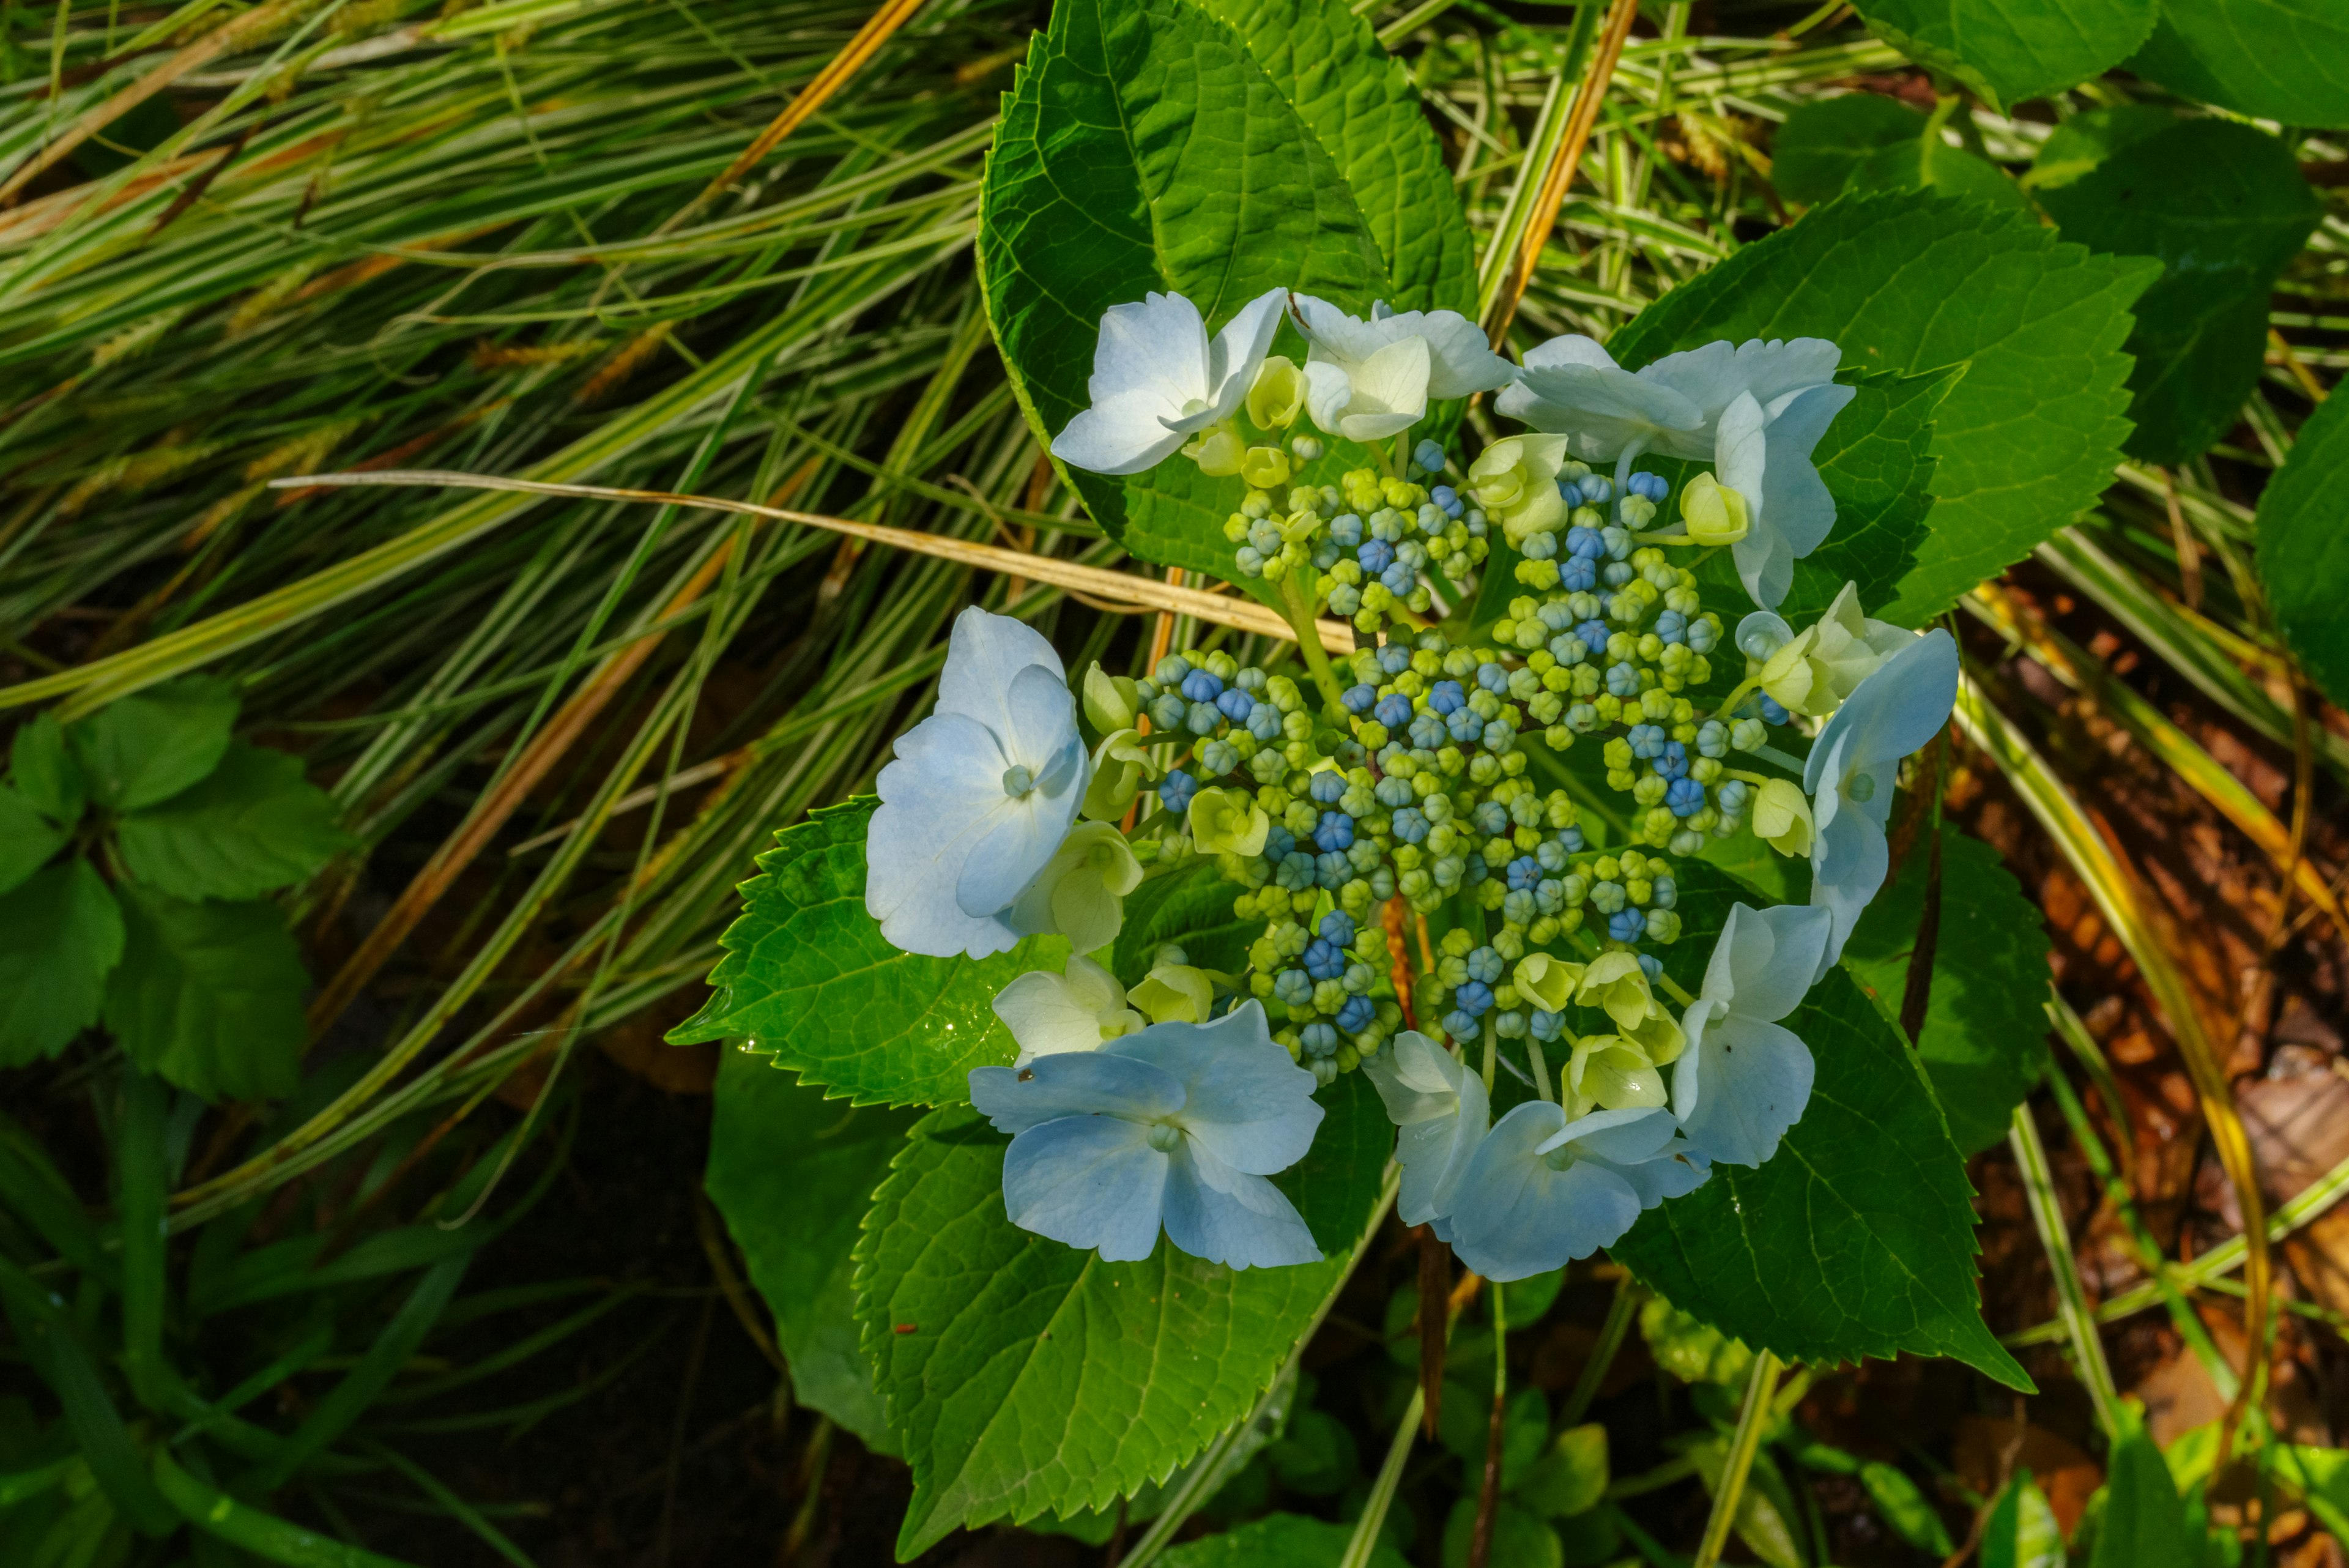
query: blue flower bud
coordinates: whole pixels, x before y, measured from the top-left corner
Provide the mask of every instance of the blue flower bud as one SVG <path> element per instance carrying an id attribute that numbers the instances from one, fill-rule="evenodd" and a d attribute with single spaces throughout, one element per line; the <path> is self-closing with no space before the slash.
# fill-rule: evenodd
<path id="1" fill-rule="evenodd" d="M 1650 908 L 1657 909 L 1671 910 L 1677 907 L 1677 884 L 1675 879 L 1669 876 L 1658 876 L 1653 880 Z"/>
<path id="2" fill-rule="evenodd" d="M 1659 726 L 1647 723 L 1636 723 L 1628 731 L 1627 739 L 1633 755 L 1642 760 L 1651 760 L 1663 755 L 1668 739 L 1666 732 Z"/>
<path id="3" fill-rule="evenodd" d="M 1636 576 L 1635 569 L 1626 562 L 1617 561 L 1608 564 L 1600 574 L 1601 580 L 1611 588 L 1620 587 L 1633 580 Z"/>
<path id="4" fill-rule="evenodd" d="M 1301 1006 L 1309 1002 L 1312 995 L 1312 981 L 1302 970 L 1284 970 L 1275 977 L 1274 989 L 1277 999 L 1292 1006 Z"/>
<path id="5" fill-rule="evenodd" d="M 1154 726 L 1161 730 L 1172 731 L 1180 728 L 1187 713 L 1188 705 L 1180 695 L 1173 692 L 1165 692 L 1152 701 L 1149 711 Z"/>
<path id="6" fill-rule="evenodd" d="M 1710 758 L 1718 758 L 1727 753 L 1729 734 L 1727 728 L 1716 720 L 1708 720 L 1697 730 L 1696 745 L 1700 755 Z"/>
<path id="7" fill-rule="evenodd" d="M 1265 556 L 1252 545 L 1242 545 L 1236 551 L 1235 561 L 1236 565 L 1244 576 L 1254 577 L 1261 575 L 1265 561 Z"/>
<path id="8" fill-rule="evenodd" d="M 1217 739 L 1209 741 L 1200 747 L 1197 754 L 1199 765 L 1207 775 L 1218 777 L 1229 774 L 1237 767 L 1239 761 L 1237 750 L 1228 741 Z"/>
<path id="9" fill-rule="evenodd" d="M 1415 568 L 1399 559 L 1379 574 L 1379 580 L 1390 592 L 1399 597 L 1407 597 L 1417 584 Z"/>
<path id="10" fill-rule="evenodd" d="M 1472 709 L 1462 707 L 1451 713 L 1447 721 L 1447 733 L 1451 740 L 1464 743 L 1473 743 L 1481 738 L 1486 722 Z"/>
<path id="11" fill-rule="evenodd" d="M 1410 805 L 1415 795 L 1408 780 L 1390 775 L 1380 780 L 1373 792 L 1373 797 L 1377 804 L 1391 810 Z"/>
<path id="12" fill-rule="evenodd" d="M 1506 695 L 1508 689 L 1510 671 L 1497 661 L 1487 661 L 1479 665 L 1475 673 L 1477 683 L 1486 691 L 1498 695 Z"/>
<path id="13" fill-rule="evenodd" d="M 1612 485 L 1606 477 L 1594 473 L 1584 476 L 1579 482 L 1580 499 L 1587 504 L 1602 505 L 1611 500 Z"/>
<path id="14" fill-rule="evenodd" d="M 1355 837 L 1353 818 L 1340 811 L 1331 810 L 1322 813 L 1313 833 L 1314 843 L 1324 851 L 1342 851 L 1351 846 Z"/>
<path id="15" fill-rule="evenodd" d="M 1606 648 L 1612 634 L 1611 629 L 1602 621 L 1594 618 L 1583 622 L 1576 628 L 1575 635 L 1589 650 L 1600 650 Z"/>
<path id="16" fill-rule="evenodd" d="M 1533 889 L 1541 879 L 1540 873 L 1544 868 L 1537 858 L 1531 856 L 1521 856 L 1508 864 L 1506 874 L 1508 888 L 1514 891 Z"/>
<path id="17" fill-rule="evenodd" d="M 1682 777 L 1673 780 L 1667 787 L 1665 804 L 1676 817 L 1691 817 L 1704 807 L 1705 801 L 1705 788 L 1694 780 Z"/>
<path id="18" fill-rule="evenodd" d="M 1275 877 L 1278 886 L 1286 890 L 1293 892 L 1305 890 L 1316 885 L 1318 868 L 1314 857 L 1300 849 L 1288 852 L 1278 863 Z"/>
<path id="19" fill-rule="evenodd" d="M 1212 701 L 1199 701 L 1190 704 L 1185 719 L 1185 726 L 1195 736 L 1205 736 L 1213 732 L 1223 721 L 1223 717 Z"/>
<path id="20" fill-rule="evenodd" d="M 1336 1015 L 1337 1027 L 1348 1033 L 1358 1034 L 1369 1027 L 1376 1016 L 1375 1005 L 1368 996 L 1355 995 L 1350 999 Z"/>
<path id="21" fill-rule="evenodd" d="M 1654 762 L 1654 772 L 1670 780 L 1685 780 L 1688 773 L 1688 763 L 1685 747 L 1681 742 L 1669 742 L 1661 750 L 1661 753 Z"/>
<path id="22" fill-rule="evenodd" d="M 1619 941 L 1634 941 L 1646 931 L 1646 917 L 1640 909 L 1627 907 L 1617 911 L 1609 917 L 1608 928 L 1610 938 Z"/>
<path id="23" fill-rule="evenodd" d="M 1528 1032 L 1537 1041 L 1548 1042 L 1557 1039 L 1562 1032 L 1564 1023 L 1563 1014 L 1536 1009 L 1531 1012 L 1528 1021 Z"/>
<path id="24" fill-rule="evenodd" d="M 1443 447 L 1431 439 L 1423 439 L 1414 447 L 1412 461 L 1427 472 L 1433 473 L 1444 472 L 1448 464 Z"/>
<path id="25" fill-rule="evenodd" d="M 1416 845 L 1423 841 L 1429 833 L 1432 825 L 1417 806 L 1406 806 L 1395 812 L 1392 824 L 1392 831 L 1396 838 L 1406 843 Z"/>
<path id="26" fill-rule="evenodd" d="M 1415 748 L 1433 753 L 1443 746 L 1448 736 L 1444 719 L 1436 713 L 1422 712 L 1412 721 L 1407 732 Z"/>
<path id="27" fill-rule="evenodd" d="M 1661 475 L 1651 472 L 1642 472 L 1631 475 L 1626 484 L 1631 492 L 1651 502 L 1661 504 L 1669 494 L 1669 483 Z"/>
<path id="28" fill-rule="evenodd" d="M 1323 938 L 1316 938 L 1305 950 L 1302 960 L 1306 972 L 1316 981 L 1338 979 L 1344 973 L 1348 961 L 1345 952 Z"/>
<path id="29" fill-rule="evenodd" d="M 1659 615 L 1653 628 L 1660 639 L 1668 644 L 1679 644 L 1686 640 L 1687 619 L 1677 611 L 1666 610 Z"/>
<path id="30" fill-rule="evenodd" d="M 1319 887 L 1334 891 L 1354 877 L 1353 867 L 1343 851 L 1332 850 L 1319 855 L 1315 861 L 1315 880 Z M 1348 830 L 1350 835 L 1350 823 Z"/>
<path id="31" fill-rule="evenodd" d="M 1578 636 L 1563 635 L 1550 639 L 1547 649 L 1558 663 L 1570 668 L 1582 662 L 1588 656 L 1588 647 Z"/>
<path id="32" fill-rule="evenodd" d="M 1342 797 L 1348 786 L 1344 775 L 1333 769 L 1324 769 L 1310 774 L 1306 793 L 1312 801 L 1325 805 L 1333 805 Z"/>
<path id="33" fill-rule="evenodd" d="M 1579 853 L 1586 847 L 1584 836 L 1578 826 L 1569 826 L 1556 831 L 1556 839 L 1568 853 Z"/>
<path id="34" fill-rule="evenodd" d="M 1356 552 L 1356 559 L 1365 572 L 1374 575 L 1383 574 L 1394 560 L 1395 553 L 1392 545 L 1385 541 L 1374 538 L 1360 545 Z"/>
<path id="35" fill-rule="evenodd" d="M 1489 874 L 1487 863 L 1480 854 L 1471 853 L 1465 857 L 1464 867 L 1464 881 L 1472 887 L 1484 881 Z"/>
<path id="36" fill-rule="evenodd" d="M 1251 711 L 1246 724 L 1249 733 L 1259 742 L 1273 742 L 1280 739 L 1283 733 L 1282 716 L 1275 706 L 1268 701 L 1258 701 Z"/>
<path id="37" fill-rule="evenodd" d="M 1153 671 L 1153 676 L 1163 688 L 1177 689 L 1191 671 L 1190 662 L 1179 654 L 1171 654 L 1159 660 Z"/>
<path id="38" fill-rule="evenodd" d="M 1465 693 L 1460 682 L 1453 679 L 1436 681 L 1426 695 L 1425 709 L 1438 714 L 1448 715 L 1461 709 L 1465 701 Z"/>
<path id="39" fill-rule="evenodd" d="M 1400 675 L 1411 666 L 1412 650 L 1402 643 L 1391 642 L 1379 647 L 1377 656 L 1381 670 L 1390 677 Z"/>
<path id="40" fill-rule="evenodd" d="M 1266 857 L 1277 864 L 1295 849 L 1295 836 L 1282 825 L 1275 824 L 1268 827 L 1263 852 Z"/>
<path id="41" fill-rule="evenodd" d="M 1346 513 L 1334 517 L 1329 524 L 1330 536 L 1343 547 L 1350 548 L 1359 545 L 1363 538 L 1364 527 L 1362 519 L 1355 514 Z"/>
<path id="42" fill-rule="evenodd" d="M 1765 694 L 1759 698 L 1761 716 L 1766 723 L 1775 726 L 1784 725 L 1789 722 L 1790 717 L 1787 710 Z"/>
<path id="43" fill-rule="evenodd" d="M 1257 704 L 1256 697 L 1236 686 L 1224 691 L 1216 701 L 1215 706 L 1229 720 L 1243 723 L 1249 719 Z"/>
<path id="44" fill-rule="evenodd" d="M 1506 831 L 1509 826 L 1507 808 L 1497 801 L 1486 800 L 1477 804 L 1469 815 L 1469 821 L 1480 836 L 1489 837 Z"/>
<path id="45" fill-rule="evenodd" d="M 1357 684 L 1341 693 L 1340 701 L 1349 711 L 1359 716 L 1370 711 L 1376 700 L 1375 688 L 1368 684 Z"/>
<path id="46" fill-rule="evenodd" d="M 1454 1001 L 1457 1009 L 1474 1018 L 1479 1017 L 1492 1007 L 1493 1002 L 1492 993 L 1486 982 L 1472 978 L 1454 992 Z"/>
<path id="47" fill-rule="evenodd" d="M 1248 531 L 1247 545 L 1267 557 L 1278 554 L 1284 541 L 1281 528 L 1278 523 L 1268 517 L 1253 522 Z"/>
<path id="48" fill-rule="evenodd" d="M 1467 968 L 1471 979 L 1491 984 L 1499 981 L 1505 963 L 1496 950 L 1488 945 L 1476 948 L 1467 955 Z"/>
<path id="49" fill-rule="evenodd" d="M 1398 691 L 1392 692 L 1378 701 L 1373 711 L 1373 717 L 1391 731 L 1405 728 L 1413 715 L 1410 699 Z"/>
<path id="50" fill-rule="evenodd" d="M 1442 1022 L 1444 1030 L 1455 1038 L 1464 1039 L 1473 1037 L 1477 1028 L 1475 1016 L 1464 1011 L 1456 1009 L 1444 1015 Z"/>
<path id="51" fill-rule="evenodd" d="M 1606 686 L 1609 693 L 1619 699 L 1629 699 L 1638 697 L 1640 689 L 1636 668 L 1629 663 L 1616 663 L 1609 668 L 1606 677 Z"/>
<path id="52" fill-rule="evenodd" d="M 1702 655 L 1710 653 L 1718 646 L 1719 635 L 1713 621 L 1699 617 L 1689 620 L 1685 633 L 1687 644 L 1692 652 Z"/>
<path id="53" fill-rule="evenodd" d="M 1304 1053 L 1309 1056 L 1323 1057 L 1333 1055 L 1340 1044 L 1336 1030 L 1328 1023 L 1317 1022 L 1307 1025 L 1300 1031 L 1299 1043 Z"/>
<path id="54" fill-rule="evenodd" d="M 1609 524 L 1601 529 L 1600 533 L 1606 554 L 1613 563 L 1626 564 L 1635 545 L 1629 531 L 1618 525 Z"/>
<path id="55" fill-rule="evenodd" d="M 1186 772 L 1177 769 L 1171 772 L 1160 784 L 1158 792 L 1162 802 L 1166 809 L 1178 815 L 1185 813 L 1199 786 L 1198 781 Z"/>
<path id="56" fill-rule="evenodd" d="M 1342 910 L 1332 910 L 1322 918 L 1319 925 L 1319 933 L 1323 939 L 1341 948 L 1351 948 L 1355 941 L 1357 931 L 1354 920 Z"/>

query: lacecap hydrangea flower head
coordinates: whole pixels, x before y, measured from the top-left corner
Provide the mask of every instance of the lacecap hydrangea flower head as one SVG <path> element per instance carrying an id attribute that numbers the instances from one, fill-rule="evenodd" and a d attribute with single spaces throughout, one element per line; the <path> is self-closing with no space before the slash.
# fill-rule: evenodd
<path id="1" fill-rule="evenodd" d="M 1901 764 L 1948 719 L 1955 645 L 1868 617 L 1852 588 L 1806 626 L 1780 616 L 1795 563 L 1829 536 L 1836 505 L 1811 454 L 1852 391 L 1833 379 L 1841 355 L 1821 339 L 1712 344 L 1627 371 L 1590 338 L 1556 337 L 1512 364 L 1464 317 L 1273 290 L 1212 321 L 1177 293 L 1115 306 L 1102 317 L 1087 406 L 1051 441 L 1062 464 L 1147 485 L 1161 463 L 1189 464 L 1192 500 L 1226 486 L 1232 581 L 1278 610 L 1296 638 L 1252 665 L 1224 649 L 1177 649 L 1128 675 L 1089 670 L 1080 706 L 1049 643 L 1021 623 L 972 609 L 957 623 L 936 711 L 900 741 L 870 827 L 868 905 L 888 940 L 916 953 L 987 955 L 1048 930 L 1069 938 L 994 1000 L 1017 1056 L 971 1074 L 972 1101 L 1006 1135 L 1005 1210 L 1011 1223 L 1117 1261 L 1172 1246 L 1233 1267 L 1278 1266 L 1320 1256 L 1295 1207 L 1273 1180 L 1309 1151 L 1329 1085 L 1361 1069 L 1397 1130 L 1398 1209 L 1493 1279 L 1522 1278 L 1615 1242 L 1645 1209 L 1695 1189 L 1714 1166 L 1774 1158 L 1805 1110 L 1815 1069 L 1799 1008 L 1886 874 L 1885 823 Z M 1675 985 L 1658 956 L 1682 937 L 1682 863 L 1713 839 L 1746 834 L 1813 861 L 1813 907 L 1729 910 L 1698 996 Z M 1119 941 L 1124 903 L 1149 877 L 1220 877 L 1249 939 L 1232 972 Z M 1528 426 L 1455 455 L 1430 410 L 1478 393 Z M 1618 800 L 1600 823 L 1544 777 L 1580 743 Z M 1753 610 L 1708 608 L 1695 566 L 1725 547 Z M 1486 630 L 1466 626 L 1500 551 L 1516 594 Z M 1636 466 L 1645 453 L 1705 465 L 1678 483 Z M 1352 645 L 1326 647 L 1325 616 L 1348 623 Z"/>

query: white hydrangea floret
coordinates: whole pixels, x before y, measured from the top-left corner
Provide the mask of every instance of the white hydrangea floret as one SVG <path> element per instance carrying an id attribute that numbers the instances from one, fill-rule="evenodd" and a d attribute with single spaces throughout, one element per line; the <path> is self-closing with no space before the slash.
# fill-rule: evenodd
<path id="1" fill-rule="evenodd" d="M 1127 1005 L 1127 993 L 1111 971 L 1081 953 L 1071 953 L 1061 975 L 1039 969 L 1016 977 L 993 999 L 992 1009 L 1008 1028 L 1020 1050 L 1013 1067 L 1023 1067 L 1040 1056 L 1099 1049 L 1103 1043 L 1143 1029 L 1141 1013 Z"/>
<path id="2" fill-rule="evenodd" d="M 983 957 L 1009 949 L 1023 933 L 1011 909 L 1060 851 L 1087 789 L 1090 767 L 1062 665 L 1048 640 L 1024 623 L 971 607 L 954 624 L 935 711 L 895 742 L 895 759 L 881 770 L 875 785 L 882 803 L 868 823 L 866 907 L 892 945 L 920 955 Z"/>
<path id="3" fill-rule="evenodd" d="M 1096 1050 L 1039 1056 L 1023 1068 L 984 1066 L 969 1074 L 972 1104 L 1000 1131 L 1013 1135 L 1003 1163 L 1006 1212 L 1013 1224 L 1077 1248 L 1095 1250 L 1105 1262 L 1149 1258 L 1162 1228 L 1176 1249 L 1237 1269 L 1317 1262 L 1322 1255 L 1292 1203 L 1266 1178 L 1293 1164 L 1309 1150 L 1324 1111 L 1311 1097 L 1316 1080 L 1271 1039 L 1261 1005 L 1252 1001 L 1211 1024 L 1162 1023 L 1104 1044 Z"/>
<path id="4" fill-rule="evenodd" d="M 1311 296 L 1292 296 L 1293 315 L 1311 347 L 1306 367 L 1308 411 L 1317 427 L 1330 434 L 1365 443 L 1400 433 L 1424 417 L 1429 400 L 1457 398 L 1506 385 L 1517 373 L 1516 368 L 1492 351 L 1480 329 L 1464 317 L 1448 310 L 1395 313 L 1378 301 L 1366 321 Z"/>
<path id="5" fill-rule="evenodd" d="M 1480 1143 L 1459 1183 L 1451 1215 L 1452 1243 L 1464 1263 L 1488 1279 L 1502 1282 L 1547 1272 L 1613 1243 L 1630 1227 L 1643 1209 L 1694 1189 L 1710 1173 L 1702 1158 L 1681 1138 L 1672 1115 L 1662 1107 L 1601 1110 L 1569 1122 L 1558 1104 L 1542 1099 L 1521 1104 L 1504 1116 Z"/>
<path id="6" fill-rule="evenodd" d="M 1074 416 L 1051 443 L 1052 453 L 1073 467 L 1112 476 L 1146 472 L 1182 448 L 1192 436 L 1232 417 L 1248 392 L 1278 329 L 1286 290 L 1274 289 L 1250 301 L 1211 339 L 1195 305 L 1179 294 L 1148 294 L 1142 302 L 1112 306 L 1102 317 L 1088 391 L 1092 404 Z"/>
<path id="7" fill-rule="evenodd" d="M 1387 1047 L 1362 1060 L 1361 1068 L 1380 1095 L 1398 1135 L 1394 1158 L 1402 1171 L 1396 1210 L 1406 1225 L 1434 1223 L 1440 1239 L 1448 1239 L 1446 1218 L 1462 1178 L 1488 1126 L 1488 1096 L 1481 1078 L 1440 1044 L 1414 1030 L 1397 1033 Z"/>
<path id="8" fill-rule="evenodd" d="M 1682 1026 L 1689 1044 L 1675 1071 L 1671 1104 L 1691 1146 L 1711 1162 L 1756 1167 L 1772 1157 L 1785 1133 L 1803 1116 L 1813 1085 L 1815 1064 L 1809 1047 L 1779 1022 L 1799 1004 L 1816 973 L 1833 923 L 1826 909 L 1791 905 L 1759 911 L 1741 902 L 1733 905 L 1710 958 L 1701 992 L 1685 1010 Z"/>

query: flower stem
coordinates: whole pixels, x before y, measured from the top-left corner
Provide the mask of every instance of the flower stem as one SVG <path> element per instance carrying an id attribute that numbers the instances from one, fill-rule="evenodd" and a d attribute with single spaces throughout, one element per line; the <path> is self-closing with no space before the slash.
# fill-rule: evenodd
<path id="1" fill-rule="evenodd" d="M 1403 1466 L 1413 1446 L 1414 1429 L 1421 1424 L 1427 1402 L 1424 1388 L 1414 1388 L 1340 1563 L 1339 1568 L 1366 1568 L 1375 1552 L 1381 1528 L 1398 1490 Z"/>
<path id="2" fill-rule="evenodd" d="M 1306 563 L 1281 578 L 1279 587 L 1284 613 L 1297 635 L 1299 652 L 1331 716 L 1343 714 L 1342 689 L 1326 650 L 1321 646 L 1312 604 L 1307 600 L 1299 579 L 1300 571 L 1313 569 Z"/>
<path id="3" fill-rule="evenodd" d="M 1758 672 L 1739 683 L 1710 717 L 1716 720 L 1725 718 L 1758 687 L 1760 678 Z"/>
<path id="4" fill-rule="evenodd" d="M 1596 1343 L 1561 1411 L 1560 1427 L 1577 1426 L 1596 1397 L 1626 1336 L 1643 1293 L 1627 1272 L 1617 1282 L 1616 1292 Z"/>
<path id="5" fill-rule="evenodd" d="M 1528 1033 L 1526 1037 L 1526 1050 L 1533 1071 L 1537 1096 L 1543 1102 L 1554 1102 L 1557 1097 L 1553 1093 L 1547 1061 L 1539 1041 Z"/>
<path id="6" fill-rule="evenodd" d="M 1485 1022 L 1483 1031 L 1484 1055 L 1481 1072 L 1482 1082 L 1488 1096 L 1494 1085 L 1497 1054 L 1496 1033 L 1493 1021 L 1488 1014 Z"/>
<path id="7" fill-rule="evenodd" d="M 1757 1352 L 1735 1432 L 1713 1500 L 1712 1511 L 1691 1568 L 1714 1568 L 1724 1546 L 1769 1414 L 1780 1367 L 1777 1358 L 1766 1349 Z"/>

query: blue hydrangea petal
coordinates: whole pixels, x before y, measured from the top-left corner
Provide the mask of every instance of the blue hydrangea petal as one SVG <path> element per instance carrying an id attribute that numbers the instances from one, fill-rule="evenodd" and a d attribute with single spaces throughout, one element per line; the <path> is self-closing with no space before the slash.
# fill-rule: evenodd
<path id="1" fill-rule="evenodd" d="M 1312 1097 L 1317 1081 L 1312 1073 L 1298 1066 L 1271 1037 L 1262 1004 L 1253 1000 L 1209 1024 L 1163 1023 L 1110 1042 L 1095 1056 L 1127 1058 L 1154 1066 L 1180 1085 L 1185 1096 L 1180 1120 L 1192 1140 L 1238 1171 L 1268 1176 L 1297 1163 L 1309 1148 L 1325 1111 Z"/>
<path id="2" fill-rule="evenodd" d="M 1167 1158 L 1167 1172 L 1162 1200 L 1164 1224 L 1169 1239 L 1178 1249 L 1204 1260 L 1238 1269 L 1283 1266 L 1320 1261 L 1322 1255 L 1306 1224 L 1288 1198 L 1262 1176 L 1234 1169 L 1193 1137 Z"/>
<path id="3" fill-rule="evenodd" d="M 1537 1151 L 1565 1127 L 1564 1113 L 1554 1102 L 1522 1103 L 1501 1119 L 1481 1143 L 1464 1175 L 1450 1216 L 1454 1250 L 1466 1265 L 1494 1281 L 1506 1282 L 1548 1272 L 1614 1242 L 1636 1221 L 1641 1208 L 1639 1193 L 1623 1177 L 1594 1162 L 1574 1161 L 1558 1170 Z"/>
<path id="4" fill-rule="evenodd" d="M 1185 1109 L 1185 1091 L 1182 1081 L 1158 1065 L 1105 1051 L 1059 1053 L 1035 1058 L 1025 1070 L 993 1065 L 973 1069 L 968 1079 L 973 1105 L 1001 1132 L 1019 1134 L 1041 1124 L 1071 1116 L 1101 1116 L 1144 1123 L 1172 1116 Z"/>
<path id="5" fill-rule="evenodd" d="M 1673 1111 L 1692 1148 L 1708 1161 L 1757 1167 L 1775 1154 L 1782 1137 L 1802 1116 L 1812 1090 L 1816 1062 L 1807 1045 L 1782 1025 L 1732 1013 L 1689 1032 L 1690 1044 L 1674 1070 Z M 1701 999 L 1690 1014 L 1709 1004 Z"/>
<path id="6" fill-rule="evenodd" d="M 1045 1123 L 1017 1135 L 1004 1157 L 1004 1196 L 1007 1216 L 1020 1228 L 1080 1249 L 1096 1249 L 1104 1262 L 1127 1262 L 1145 1260 L 1154 1250 L 1169 1183 L 1171 1158 L 1151 1147 L 1147 1127 L 1112 1117 L 1077 1115 Z"/>

